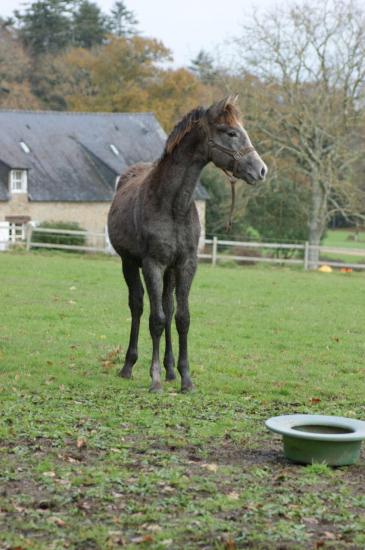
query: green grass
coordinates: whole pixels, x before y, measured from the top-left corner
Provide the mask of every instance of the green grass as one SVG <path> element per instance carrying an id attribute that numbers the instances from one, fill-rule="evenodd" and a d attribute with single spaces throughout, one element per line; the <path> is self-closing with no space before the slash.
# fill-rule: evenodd
<path id="1" fill-rule="evenodd" d="M 354 230 L 344 229 L 340 229 L 338 230 L 327 230 L 326 235 L 323 241 L 323 246 L 343 247 L 364 250 L 365 254 L 365 232 L 363 231 L 358 233 L 357 240 L 354 240 L 355 232 Z"/>
<path id="2" fill-rule="evenodd" d="M 328 260 L 339 261 L 346 263 L 358 263 L 365 264 L 365 232 L 363 231 L 358 233 L 357 240 L 352 240 L 355 235 L 354 230 L 344 229 L 338 230 L 328 230 L 322 243 L 323 246 L 339 248 L 346 248 L 360 250 L 364 252 L 363 256 L 352 256 L 348 254 L 333 254 L 325 253 L 324 255 Z"/>
<path id="3" fill-rule="evenodd" d="M 112 548 L 264 548 L 365 548 L 365 487 L 364 452 L 360 464 L 347 468 L 331 469 L 324 465 L 300 466 L 290 464 L 283 459 L 280 439 L 266 431 L 263 420 L 272 415 L 290 413 L 323 413 L 365 418 L 364 310 L 365 274 L 325 274 L 278 268 L 216 268 L 200 265 L 191 296 L 190 359 L 196 392 L 181 396 L 178 382 L 166 385 L 163 395 L 148 394 L 150 346 L 147 313 L 141 326 L 140 357 L 131 382 L 115 377 L 128 340 L 130 313 L 117 259 L 50 253 L 3 253 L 0 257 L 0 408 L 0 548 L 100 550 Z"/>

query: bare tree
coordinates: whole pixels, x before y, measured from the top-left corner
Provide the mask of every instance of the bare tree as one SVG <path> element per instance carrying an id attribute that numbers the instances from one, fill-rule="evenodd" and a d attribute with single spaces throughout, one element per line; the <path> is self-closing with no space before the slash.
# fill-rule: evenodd
<path id="1" fill-rule="evenodd" d="M 261 85 L 256 88 L 261 108 L 258 124 L 277 154 L 286 156 L 294 161 L 299 180 L 307 184 L 311 191 L 308 239 L 311 245 L 318 245 L 330 219 L 337 211 L 346 217 L 359 217 L 364 219 L 365 205 L 359 201 L 358 194 L 362 188 L 353 178 L 353 168 L 363 154 L 363 98 L 365 79 L 365 12 L 356 1 L 327 1 L 298 4 L 290 9 L 280 9 L 254 17 L 251 23 L 245 26 L 241 37 L 236 41 L 242 62 L 241 68 L 245 71 L 249 67 L 251 73 L 259 79 Z M 318 266 L 318 250 L 313 249 L 310 259 L 312 267 Z"/>

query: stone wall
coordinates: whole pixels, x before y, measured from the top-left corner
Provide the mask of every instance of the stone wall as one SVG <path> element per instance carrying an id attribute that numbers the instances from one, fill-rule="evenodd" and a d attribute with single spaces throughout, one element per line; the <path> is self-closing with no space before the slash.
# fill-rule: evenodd
<path id="1" fill-rule="evenodd" d="M 78 222 L 82 228 L 94 232 L 104 232 L 108 211 L 110 206 L 110 202 L 36 202 L 28 201 L 28 194 L 19 194 L 12 195 L 12 199 L 6 202 L 0 202 L 0 220 L 4 220 L 9 216 L 30 217 L 31 221 L 38 222 L 51 221 L 74 222 Z"/>
<path id="2" fill-rule="evenodd" d="M 0 201 L 0 221 L 5 221 L 7 217 L 18 217 L 20 218 L 29 217 L 31 221 L 38 222 L 50 221 L 77 222 L 84 229 L 91 232 L 104 233 L 108 213 L 110 206 L 110 202 L 35 202 L 29 201 L 27 193 L 18 193 L 12 195 L 11 201 Z M 202 230 L 201 239 L 205 239 L 205 201 L 196 201 Z"/>

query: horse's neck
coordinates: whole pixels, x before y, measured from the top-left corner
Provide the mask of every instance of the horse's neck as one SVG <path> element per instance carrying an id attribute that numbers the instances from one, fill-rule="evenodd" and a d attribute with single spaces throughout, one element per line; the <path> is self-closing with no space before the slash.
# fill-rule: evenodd
<path id="1" fill-rule="evenodd" d="M 190 155 L 182 153 L 177 154 L 173 157 L 165 159 L 160 176 L 160 183 L 161 197 L 164 207 L 170 209 L 174 217 L 183 218 L 190 208 L 192 204 L 194 191 L 198 181 L 199 176 L 206 162 L 200 155 Z"/>

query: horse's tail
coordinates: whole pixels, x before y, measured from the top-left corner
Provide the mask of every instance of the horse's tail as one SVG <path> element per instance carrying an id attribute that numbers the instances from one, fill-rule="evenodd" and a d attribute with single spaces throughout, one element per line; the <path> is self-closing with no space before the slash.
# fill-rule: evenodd
<path id="1" fill-rule="evenodd" d="M 116 192 L 123 186 L 136 178 L 148 170 L 149 170 L 153 163 L 144 163 L 140 162 L 142 163 L 135 164 L 129 167 L 126 171 L 122 173 L 117 182 L 116 187 Z"/>

